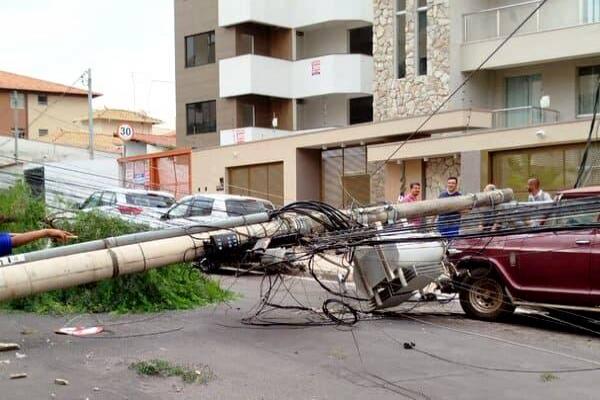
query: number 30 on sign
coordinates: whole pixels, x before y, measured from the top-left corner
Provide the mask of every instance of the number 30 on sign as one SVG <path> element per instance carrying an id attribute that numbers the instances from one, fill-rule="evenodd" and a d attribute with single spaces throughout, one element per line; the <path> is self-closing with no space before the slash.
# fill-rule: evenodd
<path id="1" fill-rule="evenodd" d="M 131 140 L 133 136 L 134 132 L 132 127 L 127 124 L 123 124 L 119 126 L 118 131 L 118 135 L 122 140 L 127 141 Z"/>

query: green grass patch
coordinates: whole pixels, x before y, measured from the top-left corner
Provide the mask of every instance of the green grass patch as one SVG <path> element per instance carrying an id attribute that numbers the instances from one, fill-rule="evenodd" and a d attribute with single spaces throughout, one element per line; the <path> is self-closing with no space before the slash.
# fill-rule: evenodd
<path id="1" fill-rule="evenodd" d="M 201 366 L 198 368 L 190 368 L 179 365 L 175 365 L 166 360 L 158 359 L 152 359 L 154 360 L 134 362 L 130 364 L 129 368 L 135 370 L 139 375 L 159 377 L 163 377 L 163 378 L 176 376 L 181 378 L 183 382 L 188 384 L 195 383 L 205 384 L 214 378 L 214 374 L 208 366 Z"/>
<path id="2" fill-rule="evenodd" d="M 58 290 L 11 301 L 0 304 L 0 308 L 6 309 L 48 314 L 87 313 L 114 312 L 120 313 L 137 312 L 154 312 L 168 310 L 187 310 L 232 299 L 232 293 L 221 288 L 217 282 L 202 274 L 188 263 L 179 263 L 143 273 L 125 276 L 62 290 Z M 9 190 L 0 190 L 0 216 L 8 217 L 12 222 L 0 223 L 0 231 L 9 232 L 21 232 L 44 228 L 45 210 L 43 203 L 32 196 L 26 186 L 19 184 Z M 82 242 L 148 230 L 146 226 L 131 224 L 120 219 L 96 213 L 78 213 L 75 219 L 62 222 L 60 227 L 78 235 L 78 240 L 70 243 Z M 19 253 L 40 249 L 49 244 L 43 240 L 15 250 Z"/>

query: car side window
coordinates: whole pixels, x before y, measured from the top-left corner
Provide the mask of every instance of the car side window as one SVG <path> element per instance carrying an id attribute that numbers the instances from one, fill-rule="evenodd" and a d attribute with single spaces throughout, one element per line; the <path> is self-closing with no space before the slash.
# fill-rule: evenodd
<path id="1" fill-rule="evenodd" d="M 113 192 L 110 192 L 106 191 L 102 193 L 101 204 L 102 205 L 112 205 L 116 204 L 116 194 Z"/>
<path id="2" fill-rule="evenodd" d="M 227 214 L 229 216 L 240 216 L 257 213 L 265 212 L 265 207 L 262 203 L 255 200 L 226 200 L 225 202 Z"/>
<path id="3" fill-rule="evenodd" d="M 97 207 L 101 205 L 101 197 L 102 193 L 100 192 L 95 192 L 84 202 L 81 208 L 84 209 L 88 208 Z"/>
<path id="4" fill-rule="evenodd" d="M 191 203 L 191 200 L 187 200 L 175 206 L 170 210 L 168 214 L 171 219 L 179 218 L 183 218 L 187 216 L 188 209 Z"/>
<path id="5" fill-rule="evenodd" d="M 206 216 L 210 216 L 212 212 L 214 200 L 209 198 L 202 197 L 198 197 L 193 199 L 189 212 L 189 216 L 192 217 Z"/>

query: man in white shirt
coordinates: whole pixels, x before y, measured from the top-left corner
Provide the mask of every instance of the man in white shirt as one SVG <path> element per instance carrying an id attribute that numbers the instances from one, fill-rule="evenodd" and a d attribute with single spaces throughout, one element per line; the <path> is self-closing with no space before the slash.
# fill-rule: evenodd
<path id="1" fill-rule="evenodd" d="M 552 201 L 552 197 L 547 193 L 543 191 L 540 187 L 540 180 L 536 177 L 530 178 L 527 183 L 528 185 L 528 190 L 529 194 L 528 198 L 528 202 L 533 202 Z"/>

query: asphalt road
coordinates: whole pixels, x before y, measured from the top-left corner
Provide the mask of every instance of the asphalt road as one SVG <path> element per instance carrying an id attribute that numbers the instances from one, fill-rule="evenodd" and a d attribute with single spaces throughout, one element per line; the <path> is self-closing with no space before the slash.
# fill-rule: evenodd
<path id="1" fill-rule="evenodd" d="M 465 319 L 455 304 L 418 307 L 402 318 L 361 321 L 352 330 L 331 326 L 302 328 L 274 326 L 265 328 L 243 325 L 241 321 L 257 302 L 260 276 L 237 278 L 220 276 L 224 284 L 242 295 L 231 303 L 189 312 L 114 317 L 110 315 L 54 317 L 10 313 L 0 315 L 0 342 L 20 342 L 25 358 L 17 358 L 15 351 L 0 353 L 0 399 L 7 399 L 301 399 L 305 400 L 346 399 L 598 399 L 600 391 L 600 339 L 591 330 L 600 330 L 600 326 L 586 326 L 587 331 L 554 324 L 538 314 L 520 313 L 506 323 L 488 323 Z M 127 367 L 132 361 L 162 359 L 192 367 L 209 366 L 215 377 L 206 384 L 183 384 L 179 378 L 141 377 Z M 311 281 L 291 277 L 287 284 L 299 302 L 319 308 L 324 293 Z M 77 338 L 57 335 L 52 332 L 63 325 L 91 325 L 102 322 L 110 332 L 95 338 Z M 305 316 L 298 311 L 284 310 L 272 315 L 280 321 L 294 322 L 305 321 Z M 8 375 L 21 372 L 29 374 L 26 379 L 10 380 Z M 55 377 L 70 380 L 67 387 L 54 384 Z M 404 349 L 403 342 L 415 342 L 415 349 Z M 599 370 L 558 372 L 594 368 Z"/>

